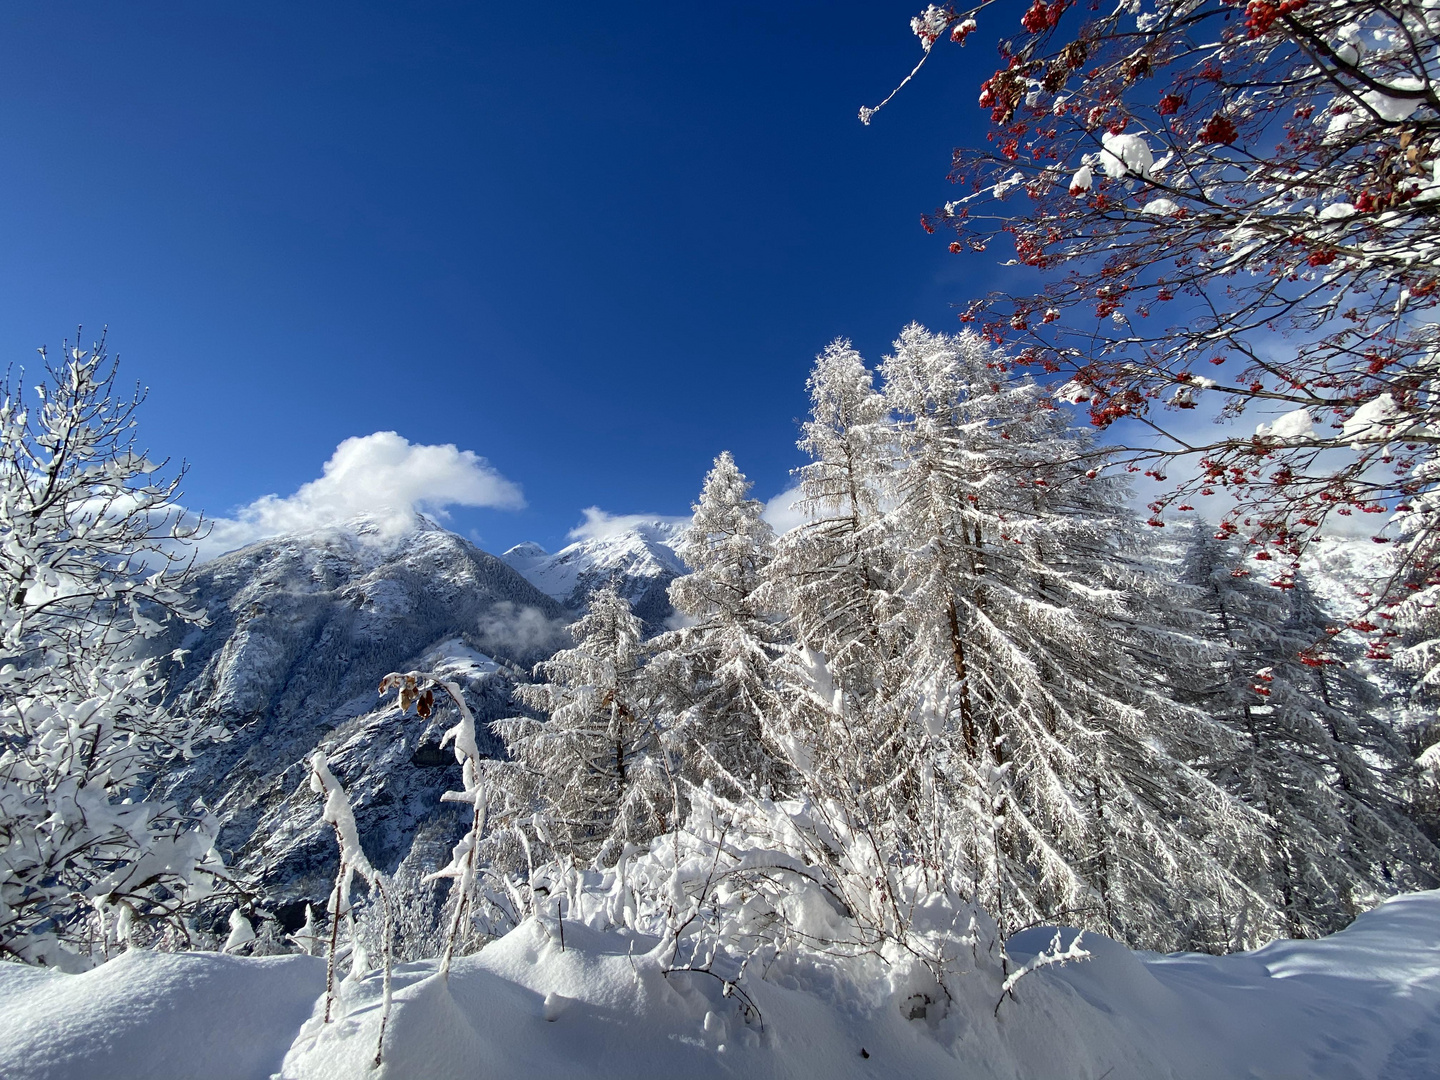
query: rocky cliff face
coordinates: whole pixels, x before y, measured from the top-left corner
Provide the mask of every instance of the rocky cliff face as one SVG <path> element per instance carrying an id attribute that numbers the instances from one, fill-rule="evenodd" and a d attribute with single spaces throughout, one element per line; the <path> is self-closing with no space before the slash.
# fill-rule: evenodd
<path id="1" fill-rule="evenodd" d="M 452 751 L 439 749 L 440 735 L 454 720 L 453 709 L 442 709 L 428 721 L 401 718 L 393 703 L 377 700 L 377 683 L 389 671 L 421 669 L 459 681 L 480 723 L 515 713 L 510 692 L 532 665 L 565 643 L 568 612 L 499 559 L 423 519 L 396 536 L 363 519 L 335 529 L 262 541 L 201 566 L 195 577 L 195 605 L 206 610 L 208 626 L 178 629 L 158 647 L 188 649 L 185 665 L 170 672 L 170 693 L 178 708 L 220 721 L 232 736 L 161 779 L 162 793 L 186 805 L 202 798 L 223 824 L 219 843 L 233 866 L 254 877 L 294 924 L 303 918 L 303 900 L 319 901 L 327 894 L 336 864 L 335 844 L 308 784 L 308 757 L 318 748 L 326 753 L 353 801 L 364 847 L 375 865 L 393 871 L 423 831 L 431 848 L 460 829 L 454 809 L 439 796 L 460 783 Z M 488 749 L 499 756 L 501 746 L 491 737 Z"/>

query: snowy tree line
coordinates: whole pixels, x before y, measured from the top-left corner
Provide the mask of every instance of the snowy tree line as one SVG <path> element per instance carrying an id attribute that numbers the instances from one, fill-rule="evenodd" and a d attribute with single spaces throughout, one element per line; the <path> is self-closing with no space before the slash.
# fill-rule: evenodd
<path id="1" fill-rule="evenodd" d="M 492 771 L 497 866 L 508 838 L 522 841 L 531 875 L 542 857 L 623 876 L 640 851 L 672 849 L 672 872 L 691 854 L 746 883 L 729 896 L 753 925 L 779 926 L 814 945 L 818 932 L 785 908 L 786 879 L 818 883 L 863 939 L 904 941 L 931 897 L 984 908 L 1003 937 L 1033 924 L 1061 922 L 1101 931 L 1140 948 L 1227 951 L 1280 935 L 1311 936 L 1334 931 L 1388 893 L 1434 884 L 1440 855 L 1413 818 L 1418 778 L 1412 756 L 1377 712 L 1378 700 L 1301 575 L 1282 589 L 1250 578 L 1228 533 L 1189 529 L 1168 566 L 1144 555 L 1149 535 L 1128 510 L 1125 481 L 1103 472 L 1103 451 L 1033 379 L 1005 372 L 1007 358 L 974 334 L 937 335 L 910 325 L 876 372 L 844 341 L 821 354 L 808 383 L 813 407 L 800 444 L 811 459 L 799 472 L 804 525 L 775 537 L 729 453 L 709 473 L 680 552 L 692 572 L 670 587 L 680 626 L 649 640 L 614 589 L 597 591 L 569 649 L 548 660 L 522 698 L 542 715 L 498 724 L 513 759 Z"/>
<path id="2" fill-rule="evenodd" d="M 1277 584 L 1250 576 L 1231 530 L 1183 529 L 1161 558 L 1095 436 L 980 336 L 934 334 L 912 324 L 873 371 L 845 341 L 828 347 L 812 370 L 799 490 L 804 524 L 776 537 L 729 453 L 715 460 L 679 549 L 691 572 L 672 583 L 675 626 L 650 639 L 614 587 L 596 591 L 572 638 L 518 694 L 528 714 L 495 725 L 508 756 L 487 759 L 461 692 L 421 671 L 386 679 L 404 711 L 458 710 L 446 738 L 460 762 L 469 826 L 446 866 L 393 878 L 368 863 L 339 786 L 322 762 L 310 766 L 341 845 L 342 876 L 292 943 L 365 971 L 372 958 L 462 952 L 528 917 L 618 924 L 656 937 L 666 965 L 707 971 L 735 985 L 747 963 L 845 952 L 909 957 L 942 978 L 986 953 L 1010 988 L 1002 942 L 1026 926 L 1065 922 L 1147 948 L 1231 951 L 1280 935 L 1313 936 L 1337 929 L 1387 894 L 1434 884 L 1440 858 L 1421 821 L 1436 799 L 1355 663 L 1361 648 L 1331 623 L 1301 574 Z M 195 917 L 233 909 L 240 891 L 213 851 L 213 826 L 202 810 L 151 801 L 147 787 L 171 759 L 216 736 L 160 706 L 161 675 L 141 644 L 162 618 L 192 619 L 175 575 L 187 528 L 168 482 L 131 446 L 135 400 L 117 402 L 104 353 L 75 350 L 53 372 L 36 413 L 8 396 L 5 668 L 0 938 L 10 959 L 77 968 L 126 943 L 216 946 Z M 233 911 L 229 947 L 274 948 L 276 935 Z M 444 913 L 428 910 L 434 881 L 451 882 Z M 368 897 L 351 900 L 357 872 Z"/>

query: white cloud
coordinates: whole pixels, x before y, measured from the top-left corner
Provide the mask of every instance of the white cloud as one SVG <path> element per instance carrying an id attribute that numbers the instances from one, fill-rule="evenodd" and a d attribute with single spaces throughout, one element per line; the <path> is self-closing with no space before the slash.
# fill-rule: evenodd
<path id="1" fill-rule="evenodd" d="M 394 431 L 344 439 L 323 467 L 322 477 L 304 484 L 291 496 L 265 495 L 239 510 L 233 518 L 212 518 L 212 531 L 202 546 L 204 555 L 218 554 L 267 537 L 322 528 L 362 516 L 374 518 L 382 531 L 400 532 L 419 511 L 443 518 L 449 506 L 515 509 L 526 505 L 519 487 L 498 473 L 484 458 L 451 444 L 435 445 L 412 444 Z"/>
<path id="2" fill-rule="evenodd" d="M 649 514 L 614 515 L 593 506 L 583 509 L 585 521 L 568 532 L 568 538 L 576 541 L 589 539 L 598 540 L 608 539 L 639 527 L 655 526 L 666 532 L 689 524 L 692 519 L 687 515 L 682 516 Z"/>
<path id="3" fill-rule="evenodd" d="M 801 497 L 800 487 L 796 485 L 783 491 L 766 502 L 762 516 L 772 527 L 777 535 L 786 533 L 804 523 L 808 518 L 794 505 Z"/>

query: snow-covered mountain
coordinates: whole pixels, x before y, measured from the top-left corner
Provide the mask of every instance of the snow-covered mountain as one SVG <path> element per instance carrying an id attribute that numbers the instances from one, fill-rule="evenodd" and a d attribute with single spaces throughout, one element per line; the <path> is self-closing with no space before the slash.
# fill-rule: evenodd
<path id="1" fill-rule="evenodd" d="M 162 793 L 187 805 L 202 797 L 221 822 L 220 846 L 233 867 L 260 875 L 267 892 L 281 900 L 322 899 L 336 862 L 334 841 L 308 786 L 307 757 L 319 747 L 352 796 L 368 853 L 376 864 L 390 870 L 409 852 L 418 831 L 433 841 L 446 839 L 455 814 L 439 795 L 460 783 L 452 752 L 439 749 L 439 736 L 454 720 L 447 708 L 428 721 L 400 718 L 392 703 L 377 700 L 377 682 L 392 669 L 440 671 L 461 682 L 480 721 L 514 714 L 510 691 L 533 663 L 560 645 L 568 613 L 499 559 L 423 519 L 397 535 L 362 518 L 341 527 L 259 542 L 201 565 L 195 576 L 195 605 L 206 610 L 208 626 L 178 629 L 159 645 L 189 650 L 183 669 L 171 671 L 171 693 L 180 709 L 219 721 L 232 736 L 161 779 Z M 304 917 L 292 909 L 284 921 Z"/>
<path id="2" fill-rule="evenodd" d="M 1311 587 L 1337 619 L 1348 621 L 1357 617 L 1368 607 L 1368 597 L 1383 590 L 1395 567 L 1393 551 L 1389 545 L 1377 544 L 1368 537 L 1325 536 L 1307 548 L 1301 569 Z"/>
<path id="3" fill-rule="evenodd" d="M 552 554 L 533 541 L 510 548 L 500 557 L 541 591 L 573 611 L 583 610 L 589 591 L 615 580 L 650 634 L 660 629 L 673 613 L 667 594 L 668 584 L 688 571 L 675 549 L 685 524 L 671 519 L 656 519 L 605 535 L 585 537 Z"/>

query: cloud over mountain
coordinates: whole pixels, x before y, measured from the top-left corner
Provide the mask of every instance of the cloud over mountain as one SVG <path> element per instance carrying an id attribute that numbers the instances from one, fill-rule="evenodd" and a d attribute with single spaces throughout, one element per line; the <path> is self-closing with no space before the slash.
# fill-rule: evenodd
<path id="1" fill-rule="evenodd" d="M 611 514 L 594 505 L 582 511 L 585 520 L 568 532 L 568 538 L 575 541 L 612 539 L 641 526 L 654 525 L 682 527 L 689 524 L 691 519 L 689 515 L 634 514 L 628 515 Z"/>
<path id="2" fill-rule="evenodd" d="M 202 549 L 206 555 L 215 555 L 266 537 L 303 532 L 335 524 L 363 515 L 373 518 L 383 530 L 401 531 L 419 511 L 443 518 L 450 506 L 519 509 L 526 503 L 519 487 L 499 473 L 485 458 L 451 444 L 435 445 L 413 444 L 394 431 L 385 431 L 343 440 L 324 466 L 321 477 L 306 483 L 290 496 L 265 495 L 237 511 L 233 518 L 216 518 Z"/>

